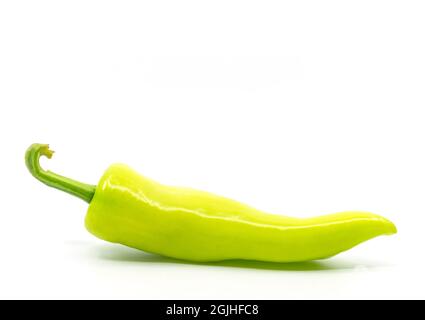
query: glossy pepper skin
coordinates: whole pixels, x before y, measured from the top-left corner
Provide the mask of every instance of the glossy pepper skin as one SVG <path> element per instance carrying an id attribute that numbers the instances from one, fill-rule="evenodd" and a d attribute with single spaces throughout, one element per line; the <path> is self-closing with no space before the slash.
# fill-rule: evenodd
<path id="1" fill-rule="evenodd" d="M 396 228 L 392 222 L 380 216 L 366 212 L 350 211 L 310 218 L 295 218 L 265 213 L 238 202 L 206 192 L 191 189 L 163 185 L 141 175 L 125 165 L 115 164 L 108 168 L 96 187 L 80 183 L 80 194 L 73 189 L 71 193 L 90 202 L 85 221 L 86 228 L 93 234 L 101 239 L 169 257 L 193 261 L 216 261 L 232 259 L 240 259 L 276 262 L 296 262 L 327 258 L 349 249 L 365 241 L 380 235 L 396 233 Z M 27 166 L 36 178 L 49 185 L 70 192 L 65 188 L 52 183 L 52 177 L 47 181 L 35 173 L 31 165 L 37 163 L 40 155 L 50 156 L 48 146 L 36 144 L 30 147 L 27 153 Z"/>

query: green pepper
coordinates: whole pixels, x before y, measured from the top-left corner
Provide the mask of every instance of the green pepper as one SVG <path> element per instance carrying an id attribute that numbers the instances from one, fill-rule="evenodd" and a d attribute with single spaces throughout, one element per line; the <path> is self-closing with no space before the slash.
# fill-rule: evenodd
<path id="1" fill-rule="evenodd" d="M 349 249 L 365 241 L 380 235 L 396 233 L 396 227 L 392 222 L 378 215 L 367 212 L 350 211 L 310 218 L 298 218 L 269 214 L 232 200 L 206 192 L 160 184 L 139 174 L 124 164 L 115 164 L 109 167 L 101 178 L 97 186 L 85 184 L 42 169 L 38 161 L 41 156 L 51 157 L 53 153 L 46 144 L 32 144 L 26 152 L 26 165 L 33 176 L 47 185 L 61 190 L 78 197 L 89 203 L 85 224 L 88 231 L 101 239 L 169 257 L 193 261 L 217 261 L 231 259 L 240 259 L 279 262 L 296 262 L 327 258 Z"/>

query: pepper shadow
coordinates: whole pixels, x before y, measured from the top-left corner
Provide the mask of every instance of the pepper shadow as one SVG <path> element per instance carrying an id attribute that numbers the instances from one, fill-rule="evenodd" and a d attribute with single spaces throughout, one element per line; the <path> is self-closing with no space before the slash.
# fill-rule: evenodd
<path id="1" fill-rule="evenodd" d="M 340 270 L 367 269 L 381 266 L 374 263 L 355 263 L 348 261 L 343 261 L 340 259 L 334 259 L 288 263 L 279 263 L 244 260 L 230 260 L 215 262 L 194 262 L 175 259 L 152 254 L 118 245 L 100 245 L 95 248 L 97 257 L 102 260 L 121 262 L 156 264 L 200 265 L 198 266 L 222 267 L 269 270 L 284 271 L 300 271 L 304 272 L 309 271 L 325 271 Z"/>

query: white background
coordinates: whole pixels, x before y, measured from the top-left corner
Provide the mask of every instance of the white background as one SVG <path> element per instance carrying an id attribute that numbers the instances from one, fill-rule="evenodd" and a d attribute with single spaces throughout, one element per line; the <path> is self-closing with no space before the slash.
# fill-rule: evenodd
<path id="1" fill-rule="evenodd" d="M 205 298 L 241 299 L 350 298 L 425 298 L 425 110 L 425 3 L 421 1 L 82 1 L 1 1 L 0 6 L 0 131 L 1 143 L 0 298 L 119 298 L 166 299 Z M 320 262 L 286 265 L 248 262 L 242 265 L 233 263 L 191 264 L 158 257 L 97 240 L 84 229 L 85 202 L 44 186 L 31 177 L 24 166 L 24 150 L 33 142 L 49 143 L 56 153 L 52 160 L 42 162 L 46 168 L 94 185 L 110 163 L 123 161 L 149 177 L 168 184 L 189 186 L 228 196 L 269 212 L 303 217 L 356 209 L 376 212 L 394 221 L 400 231 L 396 236 L 376 238 L 334 258 Z"/>

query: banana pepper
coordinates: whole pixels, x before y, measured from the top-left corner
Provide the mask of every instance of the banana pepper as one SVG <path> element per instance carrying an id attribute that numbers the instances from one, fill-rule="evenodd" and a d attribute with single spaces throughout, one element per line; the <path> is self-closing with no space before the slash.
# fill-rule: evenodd
<path id="1" fill-rule="evenodd" d="M 327 258 L 349 249 L 365 241 L 378 236 L 396 233 L 396 227 L 392 222 L 380 216 L 369 212 L 349 211 L 309 218 L 298 218 L 266 213 L 236 201 L 206 192 L 185 188 L 164 185 L 139 174 L 126 165 L 114 164 L 107 169 L 96 186 L 82 183 L 42 169 L 38 161 L 41 156 L 52 157 L 53 153 L 46 144 L 32 144 L 26 152 L 26 165 L 33 176 L 47 185 L 61 190 L 78 197 L 89 203 L 85 224 L 87 230 L 100 239 L 168 257 L 193 261 L 216 261 L 232 259 L 240 259 L 276 262 L 296 262 Z"/>

